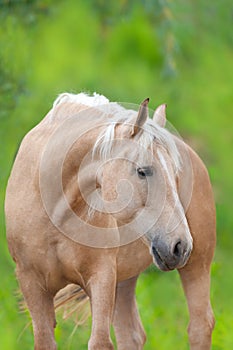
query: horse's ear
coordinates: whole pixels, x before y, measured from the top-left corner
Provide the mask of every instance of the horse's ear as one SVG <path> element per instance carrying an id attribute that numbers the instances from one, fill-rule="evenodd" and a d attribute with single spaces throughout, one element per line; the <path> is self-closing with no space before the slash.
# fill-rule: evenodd
<path id="1" fill-rule="evenodd" d="M 137 117 L 136 121 L 133 127 L 131 134 L 131 136 L 134 136 L 139 132 L 141 127 L 143 126 L 146 121 L 148 117 L 148 108 L 149 98 L 147 98 L 141 103 Z"/>
<path id="2" fill-rule="evenodd" d="M 155 111 L 153 117 L 153 121 L 157 124 L 162 127 L 164 127 L 166 123 L 166 104 L 161 104 L 163 105 L 158 106 Z"/>

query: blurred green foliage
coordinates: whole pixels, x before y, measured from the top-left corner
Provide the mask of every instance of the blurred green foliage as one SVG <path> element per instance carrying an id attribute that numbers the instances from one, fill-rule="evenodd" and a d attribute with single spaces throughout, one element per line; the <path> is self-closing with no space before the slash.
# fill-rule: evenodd
<path id="1" fill-rule="evenodd" d="M 229 311 L 233 308 L 231 270 L 233 241 L 232 236 L 233 218 L 232 214 L 233 176 L 232 153 L 233 146 L 232 119 L 233 81 L 232 58 L 232 2 L 228 0 L 195 0 L 134 0 L 107 1 L 99 0 L 48 0 L 20 1 L 0 0 L 0 133 L 1 143 L 0 162 L 1 166 L 0 177 L 1 212 L 0 221 L 2 235 L 0 260 L 2 271 L 0 298 L 2 305 L 0 319 L 2 326 L 0 330 L 1 346 L 7 350 L 32 348 L 32 334 L 27 330 L 17 339 L 28 319 L 25 315 L 19 315 L 14 294 L 17 287 L 13 271 L 14 265 L 8 253 L 4 234 L 3 201 L 5 188 L 15 152 L 23 135 L 37 123 L 49 109 L 58 93 L 64 91 L 77 92 L 82 91 L 102 93 L 112 100 L 139 103 L 146 97 L 151 97 L 150 107 L 154 108 L 165 101 L 168 105 L 168 119 L 180 133 L 198 152 L 208 167 L 214 188 L 216 200 L 218 224 L 218 246 L 212 276 L 212 298 L 217 320 L 213 341 L 213 350 L 225 350 L 233 347 L 233 337 L 229 331 L 233 323 L 233 318 Z M 157 347 L 167 350 L 171 348 L 188 349 L 187 336 L 184 332 L 188 319 L 185 301 L 176 273 L 162 274 L 154 269 L 141 277 L 137 291 L 140 311 L 148 335 L 147 350 Z M 81 328 L 71 340 L 72 325 L 60 321 L 56 334 L 60 349 L 74 349 L 77 343 L 80 349 L 85 349 L 90 328 Z"/>

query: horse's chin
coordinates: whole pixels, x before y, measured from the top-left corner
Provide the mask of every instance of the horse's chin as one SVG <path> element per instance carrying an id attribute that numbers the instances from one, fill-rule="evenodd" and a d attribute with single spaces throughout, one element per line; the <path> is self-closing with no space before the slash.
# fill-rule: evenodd
<path id="1" fill-rule="evenodd" d="M 180 269 L 184 267 L 187 263 L 189 259 L 189 254 L 186 258 L 184 257 L 183 261 L 181 261 L 176 265 L 171 266 L 164 260 L 161 257 L 158 253 L 159 252 L 155 252 L 154 250 L 153 254 L 150 248 L 150 253 L 152 256 L 154 265 L 160 270 L 166 272 L 171 271 L 176 269 Z"/>
<path id="2" fill-rule="evenodd" d="M 156 258 L 152 253 L 153 261 L 154 265 L 160 270 L 166 272 L 174 270 L 176 268 L 171 268 L 164 262 L 159 258 Z"/>

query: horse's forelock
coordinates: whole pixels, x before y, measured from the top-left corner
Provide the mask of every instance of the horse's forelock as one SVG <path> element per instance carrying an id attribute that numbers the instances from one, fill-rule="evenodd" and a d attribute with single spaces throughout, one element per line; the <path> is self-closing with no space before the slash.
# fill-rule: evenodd
<path id="1" fill-rule="evenodd" d="M 173 136 L 168 130 L 157 125 L 149 118 L 144 125 L 141 132 L 136 136 L 135 141 L 144 149 L 149 149 L 152 154 L 154 142 L 165 148 L 169 155 L 172 162 L 175 173 L 177 173 L 181 168 L 181 160 L 180 155 L 178 150 Z M 93 157 L 98 154 L 99 157 L 104 160 L 111 158 L 114 142 L 116 139 L 116 128 L 120 123 L 122 126 L 122 128 L 127 128 L 127 125 L 132 125 L 132 116 L 127 118 L 124 120 L 111 120 L 107 126 L 102 130 L 95 143 L 93 150 Z"/>

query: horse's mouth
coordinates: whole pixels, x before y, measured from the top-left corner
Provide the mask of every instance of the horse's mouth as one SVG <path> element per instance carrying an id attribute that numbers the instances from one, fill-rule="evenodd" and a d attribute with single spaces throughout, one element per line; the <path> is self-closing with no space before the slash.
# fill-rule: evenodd
<path id="1" fill-rule="evenodd" d="M 152 246 L 151 249 L 151 256 L 152 254 L 154 264 L 161 270 L 164 271 L 171 271 L 175 269 L 179 269 L 185 266 L 190 256 L 191 252 L 191 250 L 185 252 L 183 256 L 180 257 L 180 259 L 176 260 L 170 258 L 170 259 L 166 260 L 163 256 L 155 246 Z"/>
<path id="2" fill-rule="evenodd" d="M 154 263 L 160 270 L 165 271 L 170 271 L 174 269 L 175 268 L 170 268 L 167 264 L 162 258 L 157 250 L 158 249 L 153 248 L 151 254 L 152 252 L 152 255 Z"/>

